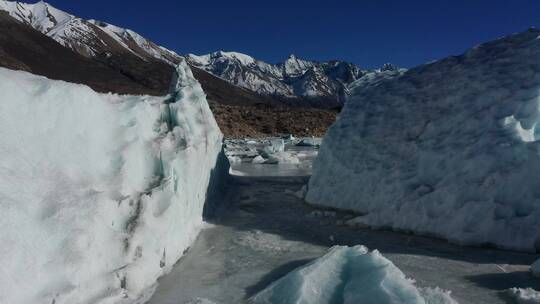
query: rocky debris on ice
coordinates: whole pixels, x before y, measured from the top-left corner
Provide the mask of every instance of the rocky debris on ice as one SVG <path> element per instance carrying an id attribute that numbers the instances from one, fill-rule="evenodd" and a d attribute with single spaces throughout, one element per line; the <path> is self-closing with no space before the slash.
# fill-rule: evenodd
<path id="1" fill-rule="evenodd" d="M 535 290 L 531 288 L 511 288 L 507 291 L 509 296 L 513 298 L 517 303 L 518 304 L 539 304 L 540 302 L 540 292 Z"/>
<path id="2" fill-rule="evenodd" d="M 479 45 L 463 54 L 420 66 L 406 71 L 390 71 L 362 78 L 351 85 L 352 94 L 336 122 L 327 132 L 318 156 L 313 165 L 313 174 L 310 179 L 306 201 L 312 204 L 355 211 L 364 214 L 362 222 L 374 228 L 385 227 L 441 237 L 460 244 L 493 245 L 501 248 L 525 251 L 540 251 L 540 180 L 536 177 L 540 171 L 540 124 L 540 30 L 531 30 Z"/>
<path id="3" fill-rule="evenodd" d="M 167 97 L 127 96 L 96 93 L 86 86 L 51 80 L 24 72 L 0 69 L 0 89 L 2 96 L 0 107 L 0 218 L 0 243 L 5 244 L 0 251 L 0 303 L 116 303 L 133 302 L 145 296 L 160 276 L 168 272 L 197 235 L 201 225 L 205 199 L 216 188 L 216 177 L 227 173 L 226 161 L 222 153 L 222 135 L 213 117 L 199 83 L 194 79 L 188 66 L 182 62 L 178 67 L 173 93 Z"/>
<path id="4" fill-rule="evenodd" d="M 363 246 L 348 247 L 344 246 L 333 246 L 327 254 L 291 272 L 273 283 L 250 299 L 250 303 L 317 303 L 321 304 L 334 303 L 355 304 L 359 303 L 398 304 L 453 304 L 457 302 L 452 299 L 449 292 L 436 288 L 417 288 L 413 281 L 407 278 L 395 265 L 376 250 L 369 252 L 367 248 Z"/>

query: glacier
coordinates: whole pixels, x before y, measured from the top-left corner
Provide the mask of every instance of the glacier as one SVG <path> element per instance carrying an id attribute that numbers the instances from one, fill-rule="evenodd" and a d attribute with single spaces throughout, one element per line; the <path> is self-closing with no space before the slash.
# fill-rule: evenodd
<path id="1" fill-rule="evenodd" d="M 220 186 L 228 171 L 228 163 L 222 151 L 222 135 L 210 110 L 203 91 L 183 60 L 178 66 L 170 95 L 161 97 L 100 94 L 83 85 L 51 80 L 28 73 L 0 68 L 0 211 L 0 303 L 103 303 L 141 303 L 152 294 L 157 278 L 168 272 L 195 238 L 203 223 L 203 212 L 210 212 L 209 199 L 218 197 Z"/>
<path id="2" fill-rule="evenodd" d="M 417 288 L 412 280 L 408 279 L 395 265 L 376 250 L 370 252 L 366 247 L 358 245 L 353 247 L 341 246 L 334 246 L 323 256 L 289 273 L 266 288 L 250 299 L 250 303 L 258 304 L 283 303 L 316 303 L 320 304 L 331 303 L 347 303 L 409 304 L 453 304 L 457 302 L 451 298 L 450 293 L 437 288 Z"/>
<path id="3" fill-rule="evenodd" d="M 351 94 L 340 116 L 324 137 L 319 154 L 313 165 L 313 174 L 309 182 L 306 201 L 311 204 L 357 212 L 362 224 L 374 228 L 385 228 L 438 237 L 463 245 L 487 245 L 507 249 L 531 252 L 540 251 L 540 149 L 540 30 L 531 29 L 524 32 L 508 36 L 476 46 L 463 54 L 422 65 L 407 71 L 391 71 L 362 78 L 351 85 Z"/>

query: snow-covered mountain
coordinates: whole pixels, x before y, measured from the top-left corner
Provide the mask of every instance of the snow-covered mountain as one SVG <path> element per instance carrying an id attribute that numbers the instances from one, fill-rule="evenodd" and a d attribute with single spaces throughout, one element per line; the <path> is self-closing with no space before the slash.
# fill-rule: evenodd
<path id="1" fill-rule="evenodd" d="M 307 105 L 329 108 L 342 105 L 347 94 L 347 85 L 368 73 L 396 68 L 392 65 L 386 64 L 382 69 L 373 71 L 363 70 L 351 63 L 340 61 L 321 62 L 302 60 L 293 55 L 282 63 L 270 64 L 241 53 L 221 51 L 201 56 L 187 55 L 188 62 L 192 65 L 237 86 L 265 96 L 276 97 L 286 104 Z M 58 9 L 43 1 L 32 4 L 4 0 L 0 0 L 0 9 L 8 12 L 10 16 L 32 27 L 66 47 L 86 57 L 95 58 L 143 84 L 154 88 L 159 86 L 155 79 L 150 83 L 144 83 L 151 67 L 141 68 L 142 63 L 165 63 L 173 65 L 179 63 L 180 55 L 154 43 L 134 31 L 93 19 L 86 20 Z M 159 77 L 154 74 L 154 79 Z"/>
<path id="2" fill-rule="evenodd" d="M 111 56 L 111 52 L 127 52 L 135 55 L 145 60 L 157 59 L 172 63 L 177 63 L 179 57 L 176 53 L 154 43 L 131 30 L 119 27 L 103 22 L 95 20 L 87 20 L 77 17 L 58 9 L 43 1 L 32 4 L 0 0 L 0 9 L 8 12 L 11 16 L 41 32 L 74 51 L 88 57 L 105 56 Z"/>
<path id="3" fill-rule="evenodd" d="M 336 61 L 320 62 L 303 60 L 298 58 L 294 55 L 290 55 L 288 59 L 281 63 L 275 64 L 270 64 L 241 53 L 219 51 L 210 54 L 199 56 L 191 54 L 187 55 L 188 62 L 192 65 L 200 68 L 238 86 L 266 95 L 275 95 L 288 98 L 294 98 L 298 97 L 311 99 L 324 98 L 334 98 L 336 105 L 342 104 L 347 91 L 346 86 L 356 80 L 370 72 L 377 72 L 381 70 L 374 71 L 363 70 L 351 63 L 335 60 Z M 398 69 L 394 65 L 387 64 L 380 70 Z"/>

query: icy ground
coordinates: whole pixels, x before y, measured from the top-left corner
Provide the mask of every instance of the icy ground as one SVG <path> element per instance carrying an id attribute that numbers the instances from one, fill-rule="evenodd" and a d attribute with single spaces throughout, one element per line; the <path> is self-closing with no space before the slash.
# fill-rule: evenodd
<path id="1" fill-rule="evenodd" d="M 512 300 L 507 290 L 514 287 L 540 287 L 540 280 L 533 278 L 529 271 L 530 266 L 539 255 L 480 248 L 460 247 L 439 240 L 387 231 L 375 231 L 339 225 L 352 215 L 342 212 L 322 212 L 304 203 L 295 194 L 308 180 L 304 170 L 300 168 L 296 171 L 290 169 L 284 170 L 291 176 L 283 176 L 284 172 L 276 166 L 266 165 L 250 172 L 260 176 L 233 176 L 229 192 L 229 205 L 219 212 L 220 217 L 213 219 L 201 233 L 190 249 L 175 266 L 170 274 L 159 280 L 159 285 L 149 304 L 215 303 L 242 303 L 291 271 L 325 254 L 332 245 L 364 245 L 372 249 L 377 249 L 409 277 L 415 279 L 418 287 L 438 287 L 452 291 L 452 297 L 460 303 L 507 303 Z"/>

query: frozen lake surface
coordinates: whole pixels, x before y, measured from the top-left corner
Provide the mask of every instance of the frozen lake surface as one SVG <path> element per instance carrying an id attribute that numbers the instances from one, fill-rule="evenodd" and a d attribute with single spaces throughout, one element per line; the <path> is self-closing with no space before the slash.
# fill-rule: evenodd
<path id="1" fill-rule="evenodd" d="M 171 273 L 160 279 L 155 293 L 149 302 L 153 304 L 210 303 L 245 303 L 247 299 L 290 271 L 324 254 L 333 245 L 362 245 L 379 250 L 408 276 L 416 280 L 420 287 L 437 286 L 452 291 L 452 296 L 460 303 L 511 303 L 504 290 L 513 287 L 540 287 L 540 281 L 529 274 L 529 265 L 537 259 L 537 255 L 482 248 L 461 247 L 430 238 L 388 231 L 378 231 L 344 226 L 340 223 L 352 216 L 344 212 L 330 213 L 325 216 L 313 216 L 314 207 L 307 205 L 294 194 L 307 182 L 311 168 L 309 156 L 298 165 L 277 165 L 242 163 L 233 165 L 234 170 L 242 172 L 243 176 L 232 176 L 226 205 L 222 206 L 218 218 L 211 218 L 189 250 L 177 264 Z M 316 148 L 294 147 L 299 153 L 304 149 L 313 152 Z"/>
<path id="2" fill-rule="evenodd" d="M 310 176 L 312 171 L 312 161 L 317 155 L 318 151 L 318 147 L 301 147 L 287 144 L 285 147 L 285 153 L 298 158 L 301 163 L 295 164 L 288 163 L 282 164 L 253 164 L 250 159 L 245 160 L 240 163 L 232 163 L 231 168 L 239 174 L 250 176 L 306 176 Z"/>

